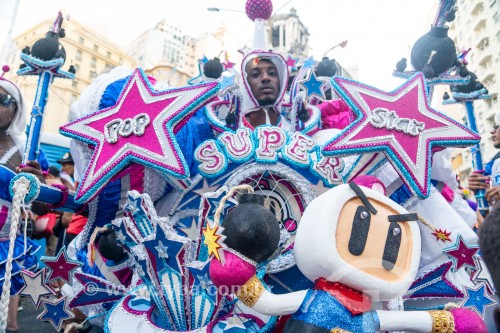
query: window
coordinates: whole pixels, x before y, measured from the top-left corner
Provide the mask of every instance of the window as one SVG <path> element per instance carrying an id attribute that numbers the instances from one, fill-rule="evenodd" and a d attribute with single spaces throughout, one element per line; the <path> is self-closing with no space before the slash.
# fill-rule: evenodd
<path id="1" fill-rule="evenodd" d="M 70 104 L 74 103 L 77 99 L 77 95 L 73 94 L 71 95 Z"/>
<path id="2" fill-rule="evenodd" d="M 72 86 L 73 88 L 77 88 L 78 86 L 78 82 L 76 80 L 72 80 Z"/>
<path id="3" fill-rule="evenodd" d="M 93 58 L 92 56 L 90 65 L 92 68 L 96 68 L 96 62 L 97 60 L 94 56 Z"/>
<path id="4" fill-rule="evenodd" d="M 123 60 L 121 57 L 119 60 L 119 64 L 122 65 L 123 65 Z"/>
<path id="5" fill-rule="evenodd" d="M 89 79 L 92 79 L 96 77 L 96 72 L 94 71 L 89 71 Z"/>
<path id="6" fill-rule="evenodd" d="M 81 61 L 82 59 L 82 52 L 81 50 L 77 50 L 76 55 L 76 61 Z"/>
<path id="7" fill-rule="evenodd" d="M 96 52 L 98 52 L 99 46 L 95 44 L 93 46 L 93 50 Z"/>
<path id="8" fill-rule="evenodd" d="M 78 64 L 75 64 L 74 66 L 76 70 L 76 73 L 79 73 L 80 67 Z"/>
<path id="9" fill-rule="evenodd" d="M 79 44 L 83 45 L 85 41 L 85 39 L 84 38 L 80 36 L 79 39 Z"/>
<path id="10" fill-rule="evenodd" d="M 109 51 L 106 52 L 106 56 L 109 60 L 111 57 L 111 52 Z"/>

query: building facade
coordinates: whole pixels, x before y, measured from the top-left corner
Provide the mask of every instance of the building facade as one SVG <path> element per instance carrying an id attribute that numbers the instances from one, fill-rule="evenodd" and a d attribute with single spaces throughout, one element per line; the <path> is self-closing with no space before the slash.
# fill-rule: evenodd
<path id="1" fill-rule="evenodd" d="M 497 99 L 500 88 L 500 0 L 457 0 L 457 11 L 456 19 L 450 25 L 449 35 L 454 41 L 459 51 L 472 48 L 467 57 L 469 64 L 467 68 L 478 76 L 478 80 L 488 89 L 491 99 L 475 101 L 474 104 L 477 121 L 478 131 L 482 138 L 481 143 L 481 149 L 484 161 L 487 162 L 499 151 L 493 147 L 490 133 L 494 125 L 494 115 L 500 111 L 500 104 Z M 456 172 L 463 177 L 471 172 L 471 160 L 470 149 L 461 149 L 454 152 L 452 164 Z M 459 111 L 455 111 L 455 116 L 465 122 L 465 107 L 460 107 Z"/>
<path id="2" fill-rule="evenodd" d="M 300 20 L 295 8 L 291 8 L 289 13 L 276 14 L 267 21 L 267 26 L 268 40 L 272 46 L 273 52 L 284 54 L 290 54 L 295 57 L 304 58 L 308 57 L 310 55 L 309 40 L 310 35 L 306 26 Z"/>
<path id="3" fill-rule="evenodd" d="M 76 68 L 75 80 L 61 79 L 55 79 L 50 87 L 48 99 L 46 106 L 42 131 L 58 135 L 60 126 L 68 122 L 68 117 L 71 104 L 78 99 L 81 93 L 92 81 L 96 76 L 117 66 L 122 65 L 132 68 L 136 67 L 136 61 L 115 44 L 100 34 L 86 26 L 74 20 L 70 20 L 63 23 L 66 37 L 59 40 L 66 50 L 66 61 L 62 69 L 67 70 L 72 63 Z M 44 37 L 46 33 L 52 27 L 53 21 L 47 20 L 36 25 L 14 38 L 14 51 L 9 57 L 9 63 L 13 70 L 7 74 L 10 79 L 17 84 L 25 97 L 28 107 L 31 107 L 35 97 L 38 77 L 32 76 L 17 76 L 15 72 L 21 64 L 20 55 L 22 49 L 26 46 L 31 46 L 38 40 Z"/>
<path id="4" fill-rule="evenodd" d="M 160 74 L 154 77 L 164 85 L 173 87 L 186 85 L 188 79 L 194 76 L 198 72 L 197 62 L 195 54 L 195 39 L 183 33 L 181 29 L 170 24 L 164 19 L 154 27 L 145 31 L 130 43 L 126 48 L 127 53 L 137 61 L 137 65 L 145 70 L 148 74 Z"/>

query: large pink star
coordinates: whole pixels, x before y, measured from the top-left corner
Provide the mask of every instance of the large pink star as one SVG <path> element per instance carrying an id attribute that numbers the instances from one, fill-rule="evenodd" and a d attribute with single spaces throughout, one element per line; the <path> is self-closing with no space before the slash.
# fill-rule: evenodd
<path id="1" fill-rule="evenodd" d="M 451 258 L 454 264 L 454 271 L 458 270 L 463 266 L 467 266 L 473 269 L 477 269 L 474 260 L 474 256 L 478 253 L 479 249 L 479 245 L 470 245 L 466 244 L 461 235 L 459 235 L 454 246 L 441 250 L 445 253 Z"/>
<path id="2" fill-rule="evenodd" d="M 363 153 L 380 151 L 384 153 L 401 177 L 418 196 L 423 198 L 429 196 L 430 182 L 430 170 L 433 151 L 452 146 L 468 146 L 479 142 L 480 138 L 477 134 L 442 113 L 431 108 L 428 102 L 423 74 L 418 73 L 407 81 L 404 85 L 392 92 L 385 92 L 361 83 L 340 77 L 332 78 L 332 83 L 339 94 L 356 113 L 359 118 L 324 146 L 324 153 L 330 155 L 338 155 L 345 156 Z"/>
<path id="3" fill-rule="evenodd" d="M 209 83 L 164 91 L 154 91 L 151 87 L 147 78 L 142 71 L 136 70 L 132 75 L 123 89 L 116 105 L 99 111 L 60 127 L 61 134 L 95 145 L 94 154 L 78 189 L 75 198 L 79 203 L 87 201 L 96 195 L 111 179 L 132 162 L 154 168 L 174 177 L 181 179 L 189 177 L 189 170 L 185 162 L 174 135 L 198 109 L 216 93 L 217 83 Z"/>

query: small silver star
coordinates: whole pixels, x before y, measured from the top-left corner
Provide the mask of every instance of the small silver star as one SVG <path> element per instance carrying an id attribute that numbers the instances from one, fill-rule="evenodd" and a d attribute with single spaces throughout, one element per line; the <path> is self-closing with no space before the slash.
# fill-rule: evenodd
<path id="1" fill-rule="evenodd" d="M 161 240 L 157 243 L 160 245 L 156 246 L 155 245 L 155 249 L 157 250 L 159 258 L 168 258 L 168 254 L 167 251 L 168 247 L 164 246 Z"/>

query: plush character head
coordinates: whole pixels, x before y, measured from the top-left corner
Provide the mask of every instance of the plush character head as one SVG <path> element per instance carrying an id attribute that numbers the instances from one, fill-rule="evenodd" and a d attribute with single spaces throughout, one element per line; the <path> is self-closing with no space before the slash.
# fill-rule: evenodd
<path id="1" fill-rule="evenodd" d="M 416 221 L 416 214 L 410 214 L 403 208 L 379 192 L 352 183 L 335 187 L 312 201 L 303 214 L 296 236 L 294 251 L 297 265 L 303 274 L 313 282 L 321 278 L 331 282 L 338 282 L 364 293 L 377 300 L 389 300 L 402 296 L 414 280 L 419 264 L 421 243 L 419 226 Z"/>

